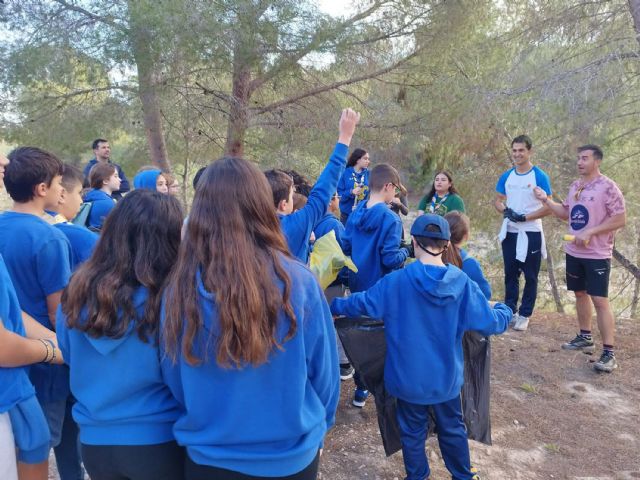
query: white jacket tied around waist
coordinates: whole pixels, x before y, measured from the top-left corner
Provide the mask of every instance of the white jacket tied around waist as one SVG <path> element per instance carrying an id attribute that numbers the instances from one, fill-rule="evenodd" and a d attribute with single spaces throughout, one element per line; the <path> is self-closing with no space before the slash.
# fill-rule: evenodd
<path id="1" fill-rule="evenodd" d="M 505 218 L 502 223 L 500 231 L 498 235 L 498 239 L 501 243 L 506 238 L 508 229 L 517 231 L 516 258 L 518 261 L 525 262 L 528 252 L 528 246 L 529 242 L 528 240 L 527 231 L 532 231 L 531 229 L 519 223 L 510 221 L 509 219 Z M 541 250 L 542 258 L 547 259 L 547 254 L 545 237 L 541 222 L 540 223 L 539 230 L 541 234 Z"/>

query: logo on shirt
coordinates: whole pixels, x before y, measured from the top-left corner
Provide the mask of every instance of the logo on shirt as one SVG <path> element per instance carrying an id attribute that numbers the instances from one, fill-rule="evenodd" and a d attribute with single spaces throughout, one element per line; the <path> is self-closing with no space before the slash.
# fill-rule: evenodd
<path id="1" fill-rule="evenodd" d="M 576 231 L 584 228 L 588 224 L 589 218 L 589 213 L 587 209 L 582 205 L 578 204 L 573 207 L 570 214 L 570 225 L 572 229 Z"/>

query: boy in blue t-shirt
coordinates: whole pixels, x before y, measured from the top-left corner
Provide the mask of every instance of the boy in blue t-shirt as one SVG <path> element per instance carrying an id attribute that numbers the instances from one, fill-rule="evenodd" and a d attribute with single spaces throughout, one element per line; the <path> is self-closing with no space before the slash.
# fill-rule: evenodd
<path id="1" fill-rule="evenodd" d="M 100 236 L 85 227 L 71 223 L 78 213 L 83 202 L 81 193 L 83 188 L 83 174 L 77 167 L 68 164 L 64 164 L 62 178 L 62 182 L 63 190 L 60 202 L 55 211 L 64 218 L 64 222 L 53 225 L 60 230 L 67 238 L 71 247 L 71 270 L 74 272 L 78 265 L 87 260 L 91 255 Z"/>
<path id="2" fill-rule="evenodd" d="M 70 267 L 73 271 L 90 257 L 99 238 L 97 234 L 82 226 L 71 223 L 78 213 L 83 202 L 82 196 L 83 174 L 77 167 L 65 163 L 63 168 L 62 181 L 63 190 L 60 202 L 55 211 L 64 218 L 64 222 L 53 224 L 58 229 L 67 237 L 71 247 Z M 78 427 L 72 416 L 72 408 L 75 403 L 73 396 L 69 394 L 66 401 L 66 407 L 61 434 L 61 441 L 54 449 L 58 469 L 61 480 L 83 478 L 84 474 L 77 445 L 79 432 Z"/>
<path id="3" fill-rule="evenodd" d="M 6 188 L 14 203 L 11 209 L 0 215 L 0 253 L 3 257 L 17 295 L 21 309 L 46 328 L 53 330 L 55 326 L 55 317 L 62 293 L 70 278 L 70 246 L 65 236 L 58 230 L 44 221 L 45 210 L 53 210 L 58 206 L 62 190 L 61 177 L 63 170 L 63 163 L 52 154 L 35 147 L 19 147 L 9 153 L 10 164 L 6 167 L 4 181 Z M 51 435 L 51 446 L 56 446 L 60 441 L 60 435 L 69 388 L 68 369 L 62 365 L 36 364 L 31 367 L 29 375 L 36 391 L 36 395 L 47 418 Z"/>
<path id="4" fill-rule="evenodd" d="M 344 169 L 349 145 L 360 117 L 359 113 L 349 109 L 344 109 L 339 124 L 339 139 L 327 164 L 310 193 L 306 204 L 301 210 L 293 211 L 293 201 L 294 185 L 292 177 L 282 170 L 270 170 L 265 172 L 273 194 L 274 205 L 281 222 L 281 228 L 293 256 L 303 263 L 307 264 L 309 255 L 309 241 L 313 229 L 325 213 L 332 195 L 336 190 L 337 184 Z"/>
<path id="5" fill-rule="evenodd" d="M 386 353 L 384 377 L 386 389 L 397 399 L 397 416 L 400 430 L 404 462 L 408 480 L 422 480 L 428 477 L 430 472 L 425 450 L 430 407 L 435 414 L 440 448 L 447 468 L 455 479 L 466 480 L 477 478 L 471 471 L 467 435 L 462 416 L 460 393 L 463 382 L 463 361 L 462 338 L 466 331 L 473 330 L 485 335 L 499 334 L 507 329 L 512 313 L 506 305 L 496 303 L 492 309 L 477 284 L 457 267 L 443 264 L 442 254 L 448 248 L 450 235 L 449 225 L 443 217 L 430 214 L 419 217 L 412 226 L 411 233 L 417 261 L 403 269 L 385 276 L 366 292 L 356 293 L 346 298 L 335 298 L 330 307 L 334 315 L 360 316 L 364 315 L 385 320 Z"/>
<path id="6" fill-rule="evenodd" d="M 395 168 L 387 164 L 380 164 L 373 168 L 369 178 L 370 196 L 366 202 L 362 201 L 348 218 L 342 241 L 342 247 L 345 254 L 350 255 L 359 271 L 355 272 L 349 271 L 349 287 L 352 292 L 364 291 L 376 283 L 380 278 L 403 265 L 409 254 L 407 248 L 401 248 L 402 224 L 398 215 L 388 207 L 398 192 L 402 190 L 399 174 Z M 356 387 L 352 404 L 360 409 L 364 406 L 369 393 L 357 371 L 354 376 Z"/>
<path id="7" fill-rule="evenodd" d="M 38 362 L 46 361 L 62 364 L 62 359 L 56 345 L 55 334 L 36 323 L 31 317 L 23 316 L 13 284 L 5 265 L 3 258 L 0 254 L 0 346 L 0 386 L 0 474 L 0 478 L 8 480 L 17 479 L 18 472 L 26 478 L 46 478 L 48 470 L 48 456 L 50 440 L 49 430 L 41 408 L 36 399 L 34 389 L 28 377 L 26 366 Z M 10 161 L 0 153 L 0 189 L 4 186 L 3 180 L 5 169 Z M 27 338 L 27 323 L 29 338 Z"/>

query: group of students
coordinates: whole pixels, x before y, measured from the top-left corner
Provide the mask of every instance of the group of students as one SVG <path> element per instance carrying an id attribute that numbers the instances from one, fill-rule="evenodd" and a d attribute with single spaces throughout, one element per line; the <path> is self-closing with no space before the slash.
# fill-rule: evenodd
<path id="1" fill-rule="evenodd" d="M 115 206 L 116 201 L 129 191 L 128 182 L 118 165 L 107 161 L 99 161 L 91 160 L 88 165 L 85 185 L 88 187 L 83 197 L 85 203 L 90 206 L 86 220 L 86 226 L 94 231 L 100 231 L 107 216 Z M 147 167 L 141 168 L 134 178 L 133 183 L 135 189 L 146 189 L 166 194 L 177 195 L 179 191 L 178 181 L 173 176 L 154 167 Z M 100 142 L 100 138 L 93 143 Z M 104 146 L 98 143 L 99 148 Z"/>
<path id="2" fill-rule="evenodd" d="M 477 263 L 461 247 L 469 231 L 468 219 L 461 213 L 420 215 L 411 228 L 412 242 L 402 243 L 402 223 L 391 207 L 404 191 L 397 170 L 384 163 L 371 169 L 360 154 L 343 184 L 349 146 L 360 116 L 348 108 L 341 113 L 338 143 L 301 209 L 294 210 L 294 179 L 283 170 L 260 171 L 253 163 L 237 158 L 221 158 L 200 172 L 194 199 L 185 227 L 179 201 L 152 188 L 137 188 L 123 196 L 106 216 L 99 236 L 78 225 L 51 225 L 45 217 L 55 211 L 71 220 L 81 204 L 82 174 L 41 148 L 19 147 L 0 161 L 0 172 L 14 206 L 0 216 L 0 336 L 3 347 L 0 352 L 0 479 L 46 479 L 49 450 L 66 436 L 70 405 L 78 427 L 82 461 L 92 479 L 244 479 L 278 478 L 296 480 L 316 478 L 325 435 L 334 423 L 340 388 L 340 369 L 333 315 L 368 315 L 385 320 L 387 341 L 385 384 L 398 401 L 398 414 L 407 478 L 424 480 L 430 474 L 425 449 L 429 406 L 435 412 L 440 445 L 446 464 L 454 479 L 478 478 L 472 470 L 459 400 L 462 383 L 462 336 L 470 329 L 487 336 L 505 331 L 513 312 L 505 305 L 487 302 L 490 292 Z M 341 246 L 359 268 L 346 279 L 353 295 L 333 299 L 330 306 L 314 275 L 307 268 L 313 230 L 319 238 L 323 221 L 340 230 Z M 346 213 L 345 226 L 328 216 L 328 208 Z M 365 404 L 367 385 L 357 384 L 356 396 Z"/>

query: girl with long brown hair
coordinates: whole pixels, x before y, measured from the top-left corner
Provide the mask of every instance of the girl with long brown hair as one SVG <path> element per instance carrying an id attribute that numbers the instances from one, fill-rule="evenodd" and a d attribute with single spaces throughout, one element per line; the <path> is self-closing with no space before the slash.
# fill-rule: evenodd
<path id="1" fill-rule="evenodd" d="M 159 318 L 163 284 L 177 257 L 183 213 L 178 200 L 171 196 L 145 190 L 135 190 L 120 200 L 106 220 L 101 236 L 91 257 L 76 271 L 62 297 L 62 308 L 57 317 L 57 337 L 66 362 L 70 366 L 71 391 L 77 401 L 73 409 L 73 417 L 79 425 L 83 459 L 86 469 L 93 480 L 124 478 L 135 480 L 181 480 L 183 473 L 184 451 L 176 444 L 172 431 L 173 425 L 179 414 L 180 406 L 162 379 L 158 349 Z"/>
<path id="2" fill-rule="evenodd" d="M 184 475 L 188 479 L 232 479 L 261 478 L 314 479 L 317 475 L 319 453 L 326 431 L 333 425 L 339 392 L 339 373 L 332 317 L 320 286 L 308 269 L 291 257 L 273 206 L 272 191 L 263 173 L 250 162 L 236 158 L 222 158 L 208 167 L 200 178 L 177 263 L 171 274 L 165 293 L 162 341 L 164 378 L 185 409 L 173 428 L 177 441 L 188 449 Z"/>

